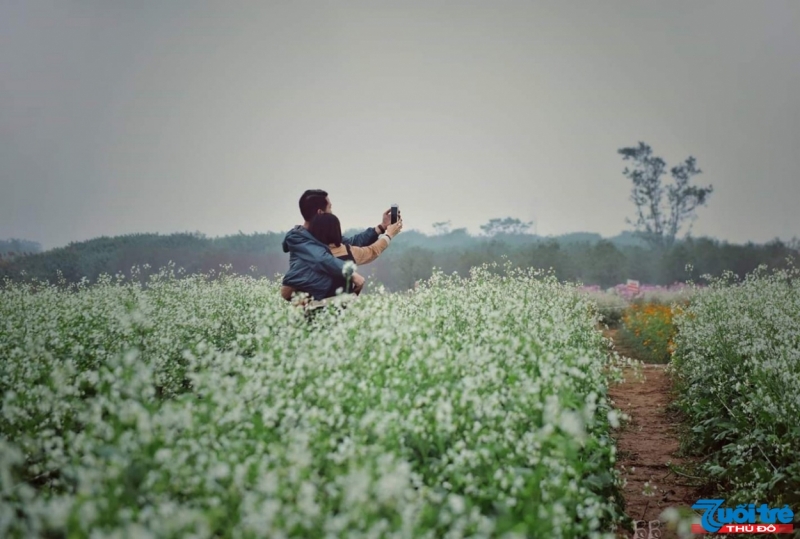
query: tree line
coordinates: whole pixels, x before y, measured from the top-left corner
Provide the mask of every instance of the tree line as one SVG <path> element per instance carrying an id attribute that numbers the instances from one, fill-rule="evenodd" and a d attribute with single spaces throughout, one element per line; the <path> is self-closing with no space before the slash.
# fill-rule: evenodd
<path id="1" fill-rule="evenodd" d="M 23 239 L 12 238 L 7 240 L 0 240 L 0 258 L 10 258 L 41 252 L 42 250 L 41 244 L 37 242 Z"/>
<path id="2" fill-rule="evenodd" d="M 765 244 L 734 244 L 709 238 L 691 238 L 676 240 L 668 247 L 654 249 L 631 232 L 607 239 L 591 233 L 568 234 L 550 239 L 529 234 L 497 233 L 492 236 L 472 236 L 463 229 L 429 235 L 414 231 L 403 232 L 378 260 L 360 270 L 391 290 L 399 291 L 413 287 L 415 282 L 430 276 L 434 267 L 448 273 L 468 274 L 470 268 L 486 263 L 510 264 L 516 267 L 551 269 L 560 280 L 611 287 L 630 278 L 653 284 L 669 284 L 699 279 L 704 274 L 719 275 L 726 269 L 743 276 L 762 264 L 772 267 L 785 267 L 788 258 L 798 257 L 798 242 L 783 242 L 777 239 Z M 210 238 L 198 233 L 167 234 L 140 234 L 99 238 L 40 253 L 0 259 L 0 279 L 21 280 L 39 279 L 54 282 L 59 276 L 68 282 L 77 282 L 84 278 L 92 282 L 102 274 L 130 276 L 132 267 L 139 266 L 141 280 L 171 263 L 189 273 L 218 271 L 226 265 L 235 273 L 271 277 L 288 270 L 288 255 L 282 251 L 283 233 L 261 233 Z"/>
<path id="3" fill-rule="evenodd" d="M 704 275 L 718 276 L 728 270 L 742 277 L 761 265 L 776 268 L 783 267 L 798 255 L 800 245 L 796 239 L 786 243 L 777 239 L 762 245 L 751 243 L 739 245 L 704 237 L 694 238 L 688 236 L 698 208 L 707 205 L 714 186 L 696 186 L 692 180 L 702 172 L 693 156 L 670 168 L 644 141 L 636 146 L 621 148 L 618 153 L 627 164 L 622 173 L 631 183 L 630 199 L 636 210 L 635 219 L 627 219 L 634 229 L 607 240 L 593 233 L 568 234 L 554 238 L 543 238 L 528 232 L 534 224 L 510 217 L 492 219 L 481 227 L 482 236 L 471 236 L 466 229 L 452 229 L 450 220 L 434 223 L 435 234 L 430 236 L 417 232 L 404 232 L 380 258 L 359 273 L 372 276 L 391 290 L 403 290 L 430 276 L 434 268 L 450 273 L 468 274 L 472 267 L 488 263 L 552 270 L 560 280 L 610 287 L 629 279 L 664 285 L 690 280 L 697 281 Z M 210 239 L 198 232 L 171 235 L 141 234 L 100 238 L 41 253 L 37 243 L 22 244 L 18 239 L 0 243 L 0 279 L 26 279 L 79 281 L 85 278 L 93 282 L 100 274 L 129 275 L 134 266 L 140 267 L 137 278 L 146 279 L 148 275 L 171 263 L 189 273 L 209 273 L 225 267 L 236 273 L 271 277 L 288 271 L 288 257 L 281 249 L 283 233 L 241 234 Z M 28 254 L 3 255 L 5 244 Z M 678 236 L 684 229 L 688 235 L 682 239 Z"/>

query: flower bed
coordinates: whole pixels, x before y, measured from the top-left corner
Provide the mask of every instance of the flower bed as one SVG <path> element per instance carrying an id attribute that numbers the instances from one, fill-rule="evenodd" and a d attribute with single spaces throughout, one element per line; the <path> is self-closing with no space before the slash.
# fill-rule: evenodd
<path id="1" fill-rule="evenodd" d="M 613 538 L 609 531 L 621 518 L 610 429 L 617 420 L 606 399 L 607 354 L 586 299 L 552 279 L 519 272 L 500 277 L 476 269 L 468 280 L 438 274 L 409 294 L 368 294 L 339 311 L 324 311 L 311 322 L 279 298 L 277 283 L 244 277 L 174 279 L 164 273 L 145 287 L 119 279 L 73 289 L 7 283 L 0 293 L 0 392 L 3 396 L 0 428 L 0 535 L 12 537 L 102 535 L 176 537 L 484 537 Z"/>
<path id="2" fill-rule="evenodd" d="M 637 358 L 647 363 L 668 363 L 670 359 L 676 330 L 673 321 L 673 306 L 654 303 L 634 303 L 625 310 L 622 319 L 622 324 L 619 336 L 622 342 L 633 351 Z"/>
<path id="3" fill-rule="evenodd" d="M 729 504 L 765 502 L 777 507 L 785 503 L 796 509 L 800 503 L 800 356 L 800 273 L 796 270 L 767 274 L 761 269 L 738 283 L 730 276 L 714 283 L 708 292 L 694 299 L 691 305 L 674 318 L 679 331 L 675 341 L 673 367 L 678 383 L 678 403 L 692 428 L 685 434 L 684 449 L 703 456 L 699 472 L 715 491 L 725 493 Z"/>

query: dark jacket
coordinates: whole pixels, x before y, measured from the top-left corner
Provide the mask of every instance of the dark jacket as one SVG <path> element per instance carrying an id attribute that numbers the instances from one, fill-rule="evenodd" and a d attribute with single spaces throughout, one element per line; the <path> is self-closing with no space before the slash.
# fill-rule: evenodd
<path id="1" fill-rule="evenodd" d="M 332 288 L 335 280 L 341 279 L 344 261 L 338 259 L 332 255 L 329 248 L 312 236 L 310 232 L 300 224 L 287 233 L 282 244 L 283 251 L 290 253 L 289 269 L 283 279 L 282 284 L 310 294 L 316 300 L 324 299 Z M 343 238 L 343 242 L 355 246 L 365 246 L 370 245 L 376 241 L 378 236 L 374 229 L 367 229 L 353 237 Z"/>
<path id="2" fill-rule="evenodd" d="M 348 278 L 343 275 L 340 275 L 333 278 L 333 283 L 326 295 L 326 297 L 333 297 L 337 295 L 337 291 L 341 289 L 343 293 L 352 293 L 352 284 Z M 339 260 L 345 262 L 349 261 L 355 263 L 355 259 L 353 255 L 349 244 L 343 243 L 346 250 L 346 254 L 335 257 Z"/>

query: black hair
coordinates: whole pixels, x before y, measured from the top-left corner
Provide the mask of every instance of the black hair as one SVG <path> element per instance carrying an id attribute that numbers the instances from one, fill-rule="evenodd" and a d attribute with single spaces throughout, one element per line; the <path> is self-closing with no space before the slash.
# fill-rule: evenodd
<path id="1" fill-rule="evenodd" d="M 326 245 L 334 245 L 338 248 L 342 242 L 342 235 L 340 221 L 334 214 L 326 213 L 314 215 L 310 223 L 309 231 L 317 240 Z"/>
<path id="2" fill-rule="evenodd" d="M 325 211 L 328 203 L 327 198 L 328 194 L 326 191 L 318 189 L 312 189 L 304 192 L 299 201 L 299 205 L 301 213 L 305 221 L 309 221 L 317 214 L 319 210 Z"/>

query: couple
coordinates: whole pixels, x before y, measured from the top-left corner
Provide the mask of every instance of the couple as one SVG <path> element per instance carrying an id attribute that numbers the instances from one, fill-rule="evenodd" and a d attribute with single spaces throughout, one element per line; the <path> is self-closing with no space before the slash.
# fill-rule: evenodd
<path id="1" fill-rule="evenodd" d="M 348 261 L 357 265 L 369 263 L 377 258 L 389 245 L 391 241 L 402 229 L 402 219 L 398 218 L 398 223 L 391 224 L 390 209 L 383 214 L 381 224 L 350 237 L 343 238 L 339 220 L 331 211 L 332 206 L 327 192 L 322 190 L 306 190 L 301 197 L 298 205 L 305 222 L 286 233 L 282 246 L 284 252 L 290 253 L 290 267 L 282 282 L 281 295 L 286 301 L 292 301 L 293 297 L 302 298 L 301 292 L 308 295 L 301 302 L 307 305 L 309 300 L 315 300 L 316 305 L 328 298 L 336 296 L 337 291 L 360 293 L 365 281 L 364 277 L 356 273 L 346 278 L 345 265 Z"/>

